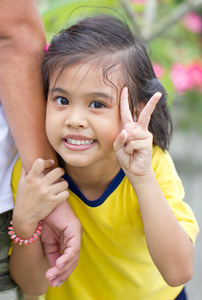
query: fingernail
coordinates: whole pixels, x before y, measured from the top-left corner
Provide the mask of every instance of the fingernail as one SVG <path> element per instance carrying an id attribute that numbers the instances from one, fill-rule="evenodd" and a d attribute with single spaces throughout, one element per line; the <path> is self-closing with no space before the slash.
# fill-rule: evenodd
<path id="1" fill-rule="evenodd" d="M 57 284 L 58 289 L 63 283 L 64 282 L 61 282 Z"/>
<path id="2" fill-rule="evenodd" d="M 65 264 L 63 264 L 59 266 L 60 270 Z"/>
<path id="3" fill-rule="evenodd" d="M 53 284 L 53 287 L 58 287 L 59 288 L 62 284 L 64 282 L 57 282 Z"/>
<path id="4" fill-rule="evenodd" d="M 61 282 L 55 282 L 52 287 L 56 287 L 57 285 L 57 288 L 60 283 Z"/>
<path id="5" fill-rule="evenodd" d="M 51 281 L 57 277 L 55 276 L 54 276 L 50 278 L 50 282 Z"/>

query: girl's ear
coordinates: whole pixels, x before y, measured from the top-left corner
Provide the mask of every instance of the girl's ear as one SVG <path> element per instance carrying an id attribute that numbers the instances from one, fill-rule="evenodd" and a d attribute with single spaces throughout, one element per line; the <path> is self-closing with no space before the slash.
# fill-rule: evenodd
<path id="1" fill-rule="evenodd" d="M 145 104 L 141 102 L 139 103 L 138 103 L 137 107 L 134 108 L 134 122 L 138 122 L 139 117 L 141 112 L 145 106 Z"/>

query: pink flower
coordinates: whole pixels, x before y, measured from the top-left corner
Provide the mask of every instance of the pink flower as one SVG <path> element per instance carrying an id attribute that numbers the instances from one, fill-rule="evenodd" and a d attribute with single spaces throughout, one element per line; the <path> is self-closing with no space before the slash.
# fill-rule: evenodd
<path id="1" fill-rule="evenodd" d="M 190 12 L 192 13 L 188 13 L 185 17 L 184 16 L 183 23 L 186 28 L 192 32 L 197 33 L 202 33 L 202 19 L 200 15 L 194 12 Z"/>
<path id="2" fill-rule="evenodd" d="M 194 63 L 191 63 L 187 66 L 181 65 L 183 64 L 177 63 L 173 64 L 172 68 L 171 69 L 171 74 L 170 74 L 174 87 L 176 91 L 182 93 L 188 90 L 194 89 L 197 88 L 199 93 L 202 93 L 202 88 L 201 90 L 202 84 L 202 66 L 199 61 Z"/>
<path id="3" fill-rule="evenodd" d="M 172 82 L 173 82 L 174 87 L 177 92 L 182 93 L 188 90 L 192 89 L 192 82 L 186 68 L 182 64 L 178 63 L 174 63 L 172 66 L 171 70 L 171 74 L 170 74 Z"/>
<path id="4" fill-rule="evenodd" d="M 164 68 L 158 64 L 154 62 L 153 64 L 152 62 L 153 67 L 156 77 L 158 77 L 160 79 L 164 76 L 165 72 Z"/>
<path id="5" fill-rule="evenodd" d="M 189 66 L 187 71 L 190 78 L 191 78 L 192 84 L 193 86 L 197 87 L 201 87 L 202 85 L 202 65 L 201 65 L 198 63 L 194 63 Z"/>
<path id="6" fill-rule="evenodd" d="M 46 44 L 44 49 L 46 53 L 47 51 L 48 53 L 48 51 L 50 44 Z"/>
<path id="7" fill-rule="evenodd" d="M 138 4 L 145 4 L 146 0 L 131 0 L 131 2 Z"/>

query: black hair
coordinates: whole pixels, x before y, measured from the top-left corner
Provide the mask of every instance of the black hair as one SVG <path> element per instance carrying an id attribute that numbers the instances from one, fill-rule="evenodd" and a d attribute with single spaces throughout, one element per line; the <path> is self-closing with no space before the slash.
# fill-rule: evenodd
<path id="1" fill-rule="evenodd" d="M 96 59 L 104 62 L 103 67 L 103 77 L 105 81 L 113 85 L 113 83 L 109 80 L 108 75 L 113 68 L 118 66 L 123 73 L 125 84 L 128 88 L 129 98 L 129 104 L 131 112 L 134 118 L 134 110 L 138 107 L 140 103 L 145 105 L 154 93 L 161 92 L 162 96 L 153 113 L 149 125 L 149 130 L 153 135 L 153 144 L 158 146 L 164 150 L 168 149 L 172 132 L 172 121 L 167 104 L 167 94 L 165 89 L 155 74 L 153 68 L 152 64 L 143 41 L 134 35 L 125 21 L 119 18 L 113 16 L 100 14 L 102 15 L 87 17 L 75 24 L 61 31 L 59 35 L 53 37 L 47 53 L 45 55 L 42 67 L 45 96 L 48 97 L 50 79 L 56 69 L 60 70 L 59 77 L 65 68 L 71 65 L 79 63 L 84 63 L 90 60 Z"/>

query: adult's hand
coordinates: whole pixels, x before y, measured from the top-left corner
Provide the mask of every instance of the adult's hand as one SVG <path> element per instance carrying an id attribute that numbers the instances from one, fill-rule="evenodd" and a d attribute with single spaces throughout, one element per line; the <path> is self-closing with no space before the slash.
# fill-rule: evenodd
<path id="1" fill-rule="evenodd" d="M 46 277 L 49 281 L 49 283 L 52 287 L 56 286 L 60 286 L 71 274 L 77 265 L 78 263 L 81 243 L 82 229 L 81 225 L 79 221 L 74 214 L 67 200 L 56 207 L 43 221 L 43 228 L 41 237 L 44 250 L 51 267 L 46 273 Z"/>

